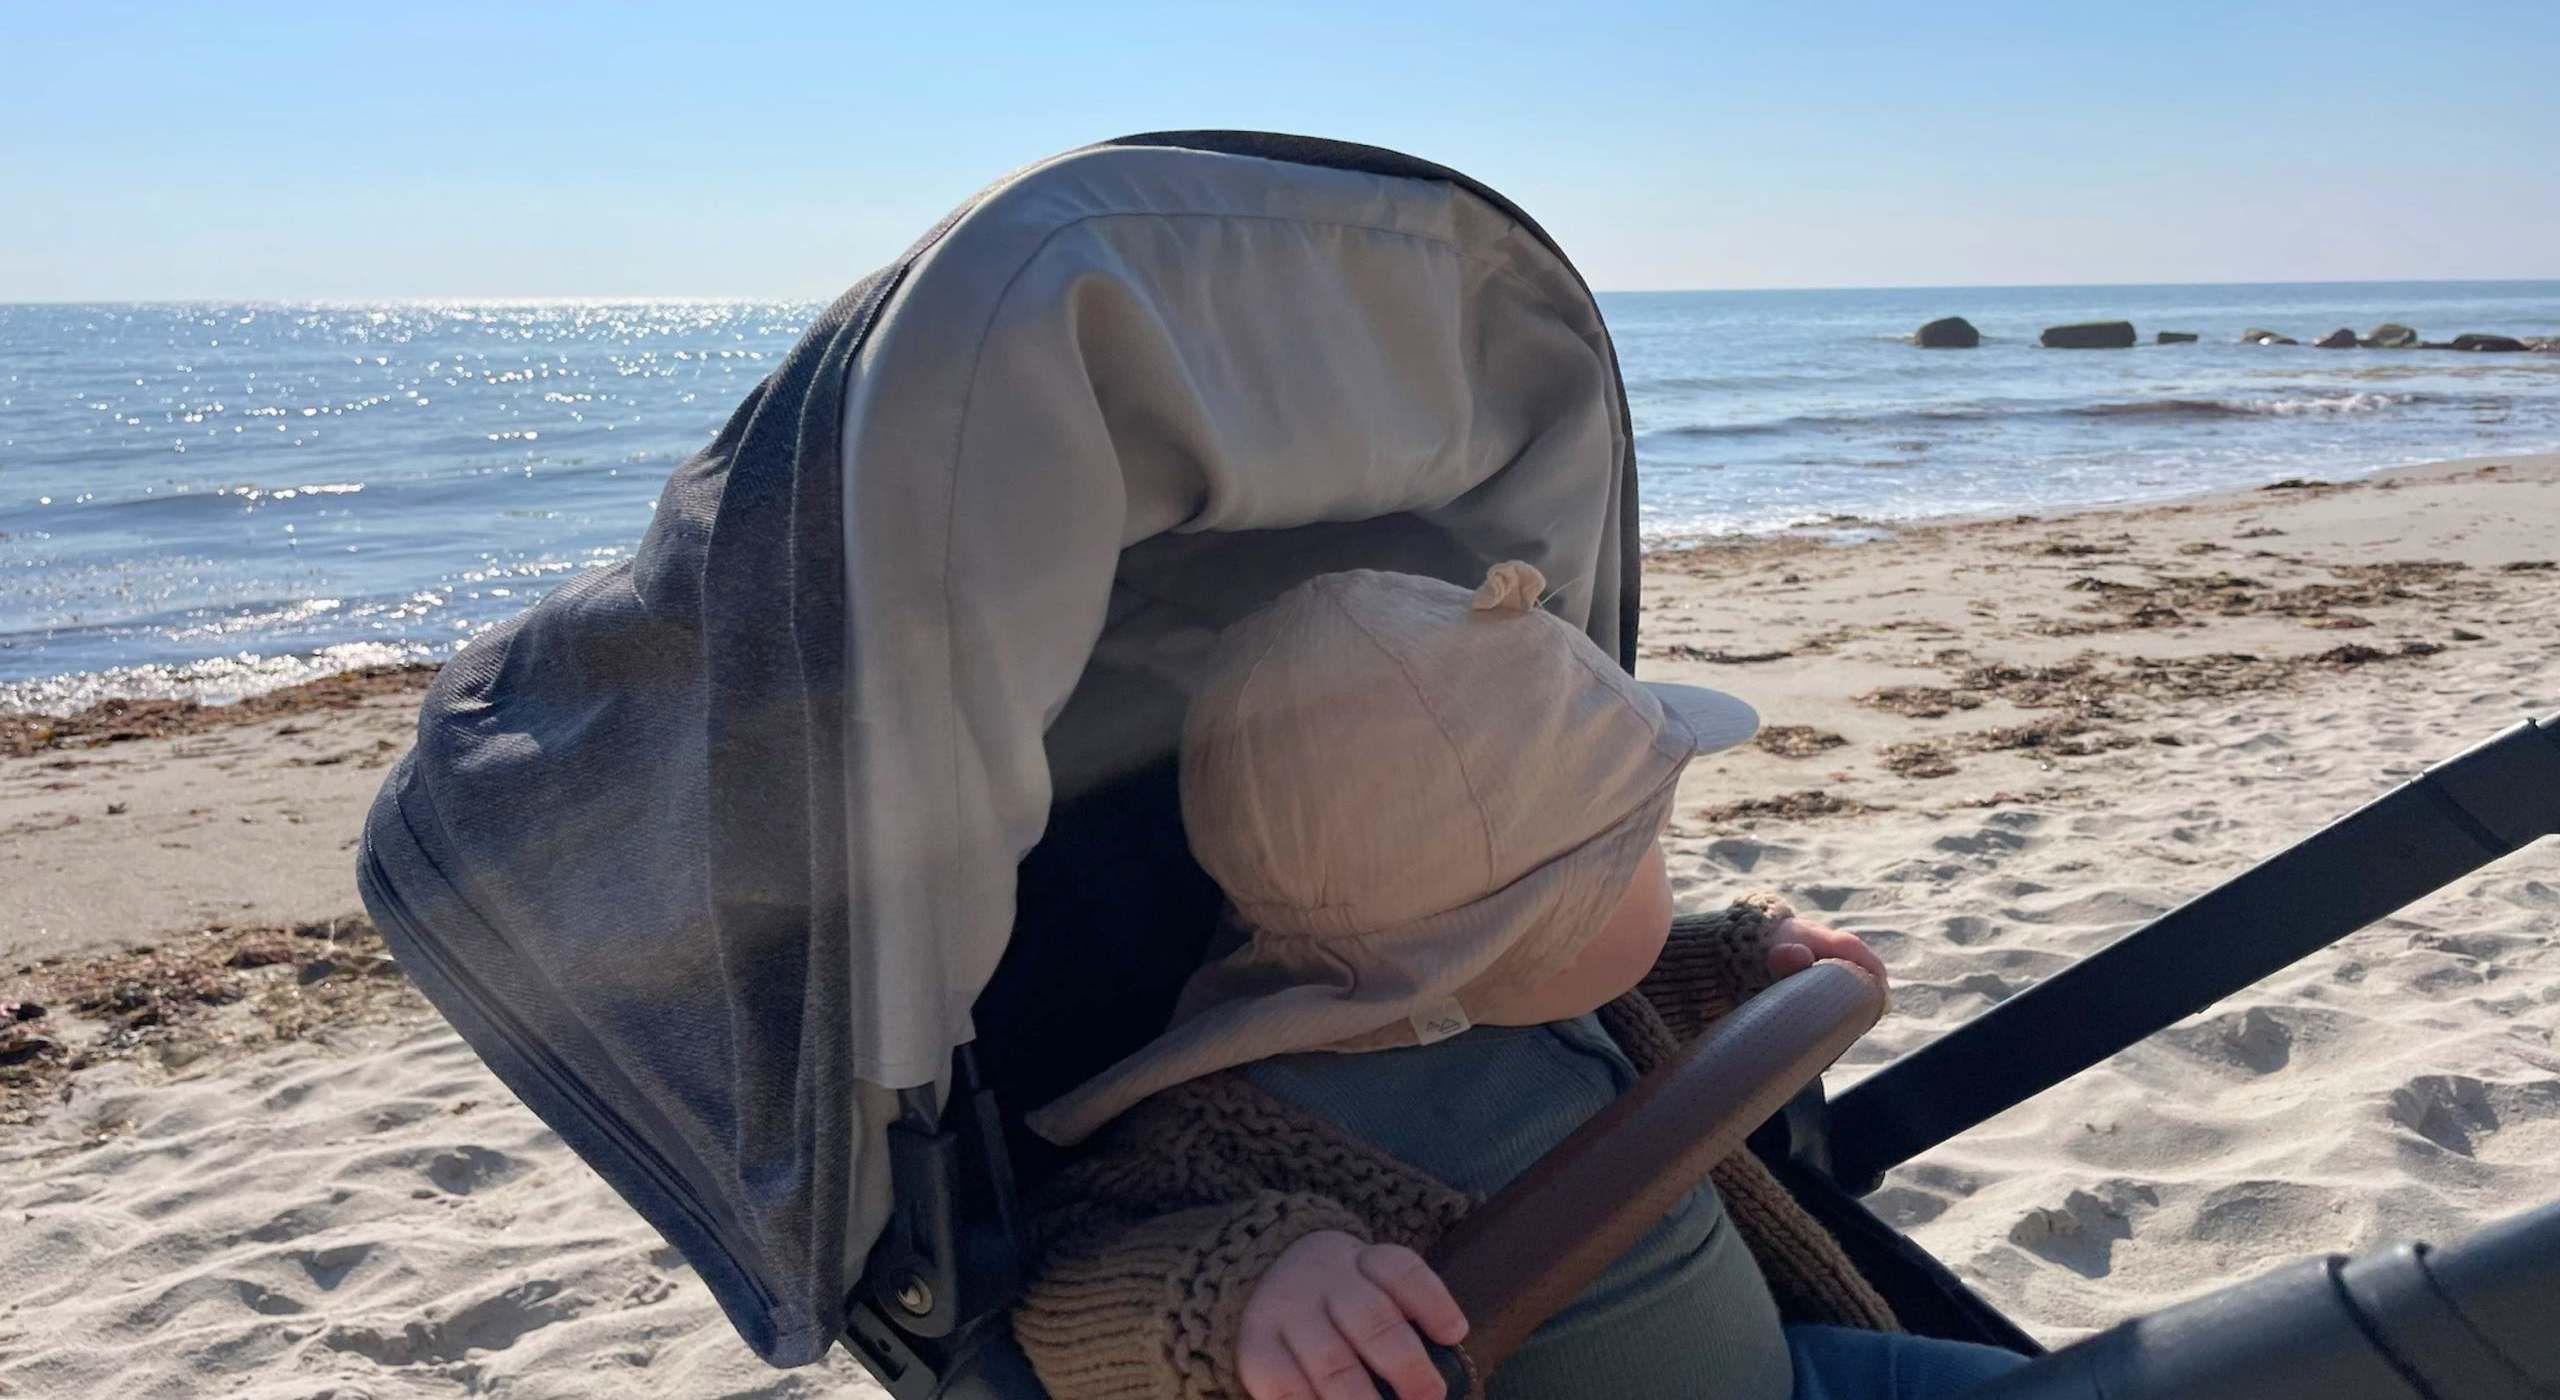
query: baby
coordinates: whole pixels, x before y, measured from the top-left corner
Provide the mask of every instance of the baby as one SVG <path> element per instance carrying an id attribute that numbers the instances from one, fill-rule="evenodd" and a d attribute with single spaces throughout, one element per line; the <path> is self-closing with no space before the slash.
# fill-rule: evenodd
<path id="1" fill-rule="evenodd" d="M 1136 1054 L 1030 1117 L 1033 1129 L 1065 1145 L 1103 1136 L 1058 1182 L 1042 1222 L 1046 1257 L 1015 1318 L 1016 1335 L 1048 1390 L 1062 1400 L 1101 1396 L 1377 1397 L 1376 1376 L 1401 1400 L 1441 1397 L 1422 1339 L 1457 1344 L 1468 1323 L 1421 1255 L 1451 1226 L 1714 1019 L 1767 982 L 1833 957 L 1885 974 L 1862 942 L 1758 899 L 1705 918 L 1674 920 L 1660 837 L 1688 759 L 1747 740 L 1758 722 L 1747 705 L 1709 690 L 1637 684 L 1573 626 L 1539 608 L 1544 582 L 1530 565 L 1505 563 L 1474 592 L 1417 576 L 1363 572 L 1327 575 L 1291 590 L 1220 637 L 1189 710 L 1181 750 L 1183 818 L 1196 856 L 1229 897 L 1228 945 L 1187 984 L 1168 1031 Z M 2022 1359 L 1991 1348 L 1905 1336 L 1830 1240 L 1745 1153 L 1676 1207 L 1489 1378 L 1501 1400 L 1588 1396 L 1755 1400 L 1952 1396 Z"/>

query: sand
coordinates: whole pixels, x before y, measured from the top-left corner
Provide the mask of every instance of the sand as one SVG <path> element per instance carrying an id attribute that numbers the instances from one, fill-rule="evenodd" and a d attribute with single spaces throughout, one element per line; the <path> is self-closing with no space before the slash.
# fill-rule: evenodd
<path id="1" fill-rule="evenodd" d="M 59 722 L 0 715 L 0 969 L 43 956 L 104 952 L 211 922 L 272 922 L 355 911 L 354 854 L 362 813 L 389 766 L 411 743 L 424 673 L 415 668 L 385 668 L 216 708 L 168 701 L 110 702 Z"/>
<path id="2" fill-rule="evenodd" d="M 395 973 L 355 913 L 348 843 L 415 698 L 398 686 L 276 716 L 193 716 L 174 735 L 86 745 L 97 725 L 0 761 L 0 1002 L 34 999 L 42 1015 L 0 1024 L 0 1394 L 56 1396 L 841 1395 L 869 1392 L 849 1361 L 783 1374 L 754 1362 L 678 1259 L 496 1084 Z M 1773 726 L 1764 745 L 1700 763 L 1684 785 L 1673 867 L 1685 901 L 1768 887 L 1874 943 L 1897 975 L 1895 1012 L 1832 1076 L 1843 1085 L 2463 747 L 2560 699 L 2560 459 L 2512 458 L 2136 509 L 1886 530 L 1860 525 L 1656 557 L 1648 577 L 1647 673 L 1723 685 L 1757 702 Z M 2446 1238 L 2560 1192 L 2560 848 L 2548 842 L 2473 876 L 1895 1172 L 1874 1202 L 2038 1335 L 2055 1343 L 2297 1256 L 2409 1236 Z"/>
<path id="3" fill-rule="evenodd" d="M 1760 703 L 1766 716 L 1844 738 L 1801 758 L 1749 750 L 1699 765 L 1685 785 L 1677 877 L 1695 899 L 1758 883 L 1872 942 L 1898 978 L 1893 1014 L 1831 1076 L 1838 1088 L 2481 739 L 2560 703 L 2560 459 L 2507 459 L 2397 472 L 2346 487 L 2281 489 L 2047 522 L 1969 523 L 1837 550 L 1771 541 L 1659 561 L 1647 646 L 1661 675 L 1724 685 Z M 1896 1171 L 1872 1203 L 2045 1340 L 2056 1343 L 2294 1258 L 2404 1237 L 2447 1239 L 2560 1193 L 2560 842 L 2546 841 L 2465 879 Z M 1753 816 L 1716 810 L 1773 793 L 1809 793 L 1886 810 L 1820 816 Z M 1681 648 L 1792 655 L 1743 665 L 1687 661 Z"/>

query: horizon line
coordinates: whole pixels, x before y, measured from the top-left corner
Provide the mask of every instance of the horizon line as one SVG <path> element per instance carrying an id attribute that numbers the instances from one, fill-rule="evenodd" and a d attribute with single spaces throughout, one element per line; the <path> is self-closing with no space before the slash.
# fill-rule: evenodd
<path id="1" fill-rule="evenodd" d="M 825 304 L 843 293 L 820 295 L 788 295 L 717 293 L 497 293 L 290 297 L 258 296 L 151 296 L 88 298 L 0 299 L 0 307 L 141 306 L 223 305 L 284 307 L 490 305 L 702 303 Z M 1933 284 L 1783 285 L 1740 287 L 1594 287 L 1594 295 L 1763 294 L 1818 292 L 1968 292 L 2082 290 L 2212 289 L 2243 287 L 2295 288 L 2560 284 L 2560 276 L 2542 277 L 2376 278 L 2272 281 L 1954 283 Z"/>

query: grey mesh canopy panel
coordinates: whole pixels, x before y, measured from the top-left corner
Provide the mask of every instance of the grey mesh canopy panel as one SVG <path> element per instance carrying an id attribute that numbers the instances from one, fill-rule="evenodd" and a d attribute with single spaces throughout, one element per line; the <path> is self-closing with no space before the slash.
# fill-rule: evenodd
<path id="1" fill-rule="evenodd" d="M 695 1265 L 749 1344 L 778 1365 L 815 1360 L 844 1326 L 846 1294 L 889 1209 L 883 1135 L 899 1090 L 944 1076 L 1017 924 L 1016 872 L 1060 807 L 1167 758 L 1192 661 L 1219 627 L 1300 579 L 1338 567 L 1395 567 L 1470 582 L 1493 560 L 1522 557 L 1565 586 L 1552 606 L 1625 659 L 1635 616 L 1633 457 L 1615 362 L 1588 290 L 1533 223 L 1464 177 L 1391 153 L 1283 137 L 1200 133 L 1109 142 L 1030 167 L 991 188 L 827 310 L 707 447 L 675 472 L 632 559 L 582 575 L 457 656 L 425 699 L 417 747 L 390 776 L 365 829 L 359 884 L 400 961 L 485 1061 Z"/>

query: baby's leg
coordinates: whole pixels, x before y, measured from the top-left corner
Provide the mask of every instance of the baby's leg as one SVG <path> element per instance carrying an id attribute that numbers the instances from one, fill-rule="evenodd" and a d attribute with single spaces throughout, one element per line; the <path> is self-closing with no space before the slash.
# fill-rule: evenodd
<path id="1" fill-rule="evenodd" d="M 1794 1400 L 1953 1400 L 1981 1382 L 2027 1363 L 2024 1357 L 2002 1349 L 1969 1343 L 1829 1326 L 1801 1325 L 1785 1329 L 1795 1370 Z"/>

